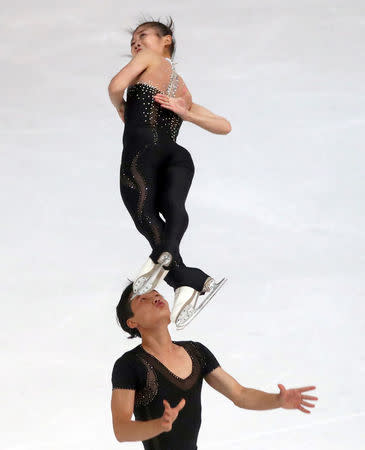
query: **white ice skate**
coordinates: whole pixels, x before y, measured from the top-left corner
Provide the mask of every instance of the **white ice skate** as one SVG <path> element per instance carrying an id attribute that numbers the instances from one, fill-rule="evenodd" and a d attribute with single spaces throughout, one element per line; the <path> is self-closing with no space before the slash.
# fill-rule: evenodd
<path id="1" fill-rule="evenodd" d="M 177 329 L 180 330 L 187 326 L 208 303 L 218 291 L 223 286 L 227 279 L 223 278 L 217 284 L 213 278 L 209 277 L 204 284 L 202 291 L 200 292 L 188 286 L 183 286 L 176 289 L 175 294 L 174 303 L 171 314 L 171 321 L 175 323 Z M 204 295 L 200 294 L 204 293 Z"/>
<path id="2" fill-rule="evenodd" d="M 164 266 L 168 266 L 172 260 L 172 255 L 168 252 L 163 252 L 158 259 L 157 265 L 149 258 L 141 269 L 138 274 L 134 279 L 133 286 L 133 298 L 139 295 L 147 293 L 155 289 L 158 284 L 164 279 L 167 274 L 169 270 L 165 269 Z"/>

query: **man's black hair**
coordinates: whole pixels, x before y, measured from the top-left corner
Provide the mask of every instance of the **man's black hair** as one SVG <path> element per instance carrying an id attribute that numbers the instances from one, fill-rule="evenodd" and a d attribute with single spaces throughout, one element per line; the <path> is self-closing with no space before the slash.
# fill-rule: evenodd
<path id="1" fill-rule="evenodd" d="M 134 316 L 134 314 L 131 308 L 130 302 L 130 298 L 133 292 L 133 282 L 130 282 L 124 290 L 121 296 L 121 298 L 116 308 L 116 313 L 118 321 L 122 329 L 131 335 L 127 338 L 141 337 L 141 336 L 137 328 L 130 328 L 127 324 L 128 319 Z"/>

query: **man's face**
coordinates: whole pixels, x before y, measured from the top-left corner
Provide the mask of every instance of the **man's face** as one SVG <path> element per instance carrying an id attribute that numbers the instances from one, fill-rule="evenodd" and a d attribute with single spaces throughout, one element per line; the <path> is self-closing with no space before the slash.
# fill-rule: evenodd
<path id="1" fill-rule="evenodd" d="M 170 321 L 170 311 L 168 303 L 158 291 L 154 290 L 148 293 L 139 295 L 133 298 L 130 305 L 134 316 L 127 321 L 127 325 L 131 326 L 132 323 L 140 329 L 156 328 L 162 325 L 167 326 Z"/>

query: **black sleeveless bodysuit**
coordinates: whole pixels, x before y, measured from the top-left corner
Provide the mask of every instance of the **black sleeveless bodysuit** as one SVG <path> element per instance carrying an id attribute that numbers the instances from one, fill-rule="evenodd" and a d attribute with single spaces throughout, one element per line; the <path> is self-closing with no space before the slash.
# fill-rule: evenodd
<path id="1" fill-rule="evenodd" d="M 173 257 L 169 273 L 164 280 L 175 289 L 181 286 L 189 286 L 201 292 L 208 275 L 199 269 L 186 266 L 181 257 L 179 249 L 180 242 L 188 226 L 188 215 L 185 208 L 185 203 L 194 173 L 194 166 L 190 153 L 183 147 L 177 144 L 176 140 L 183 120 L 172 111 L 164 108 L 154 100 L 153 96 L 162 91 L 150 83 L 138 82 L 128 88 L 125 110 L 125 127 L 123 137 L 123 149 L 120 173 L 120 189 L 122 198 L 139 232 L 145 236 L 152 248 L 151 259 L 156 263 L 159 256 L 163 251 L 169 251 Z M 172 65 L 169 85 L 165 93 L 171 97 L 175 95 L 179 78 Z"/>
<path id="2" fill-rule="evenodd" d="M 142 442 L 146 450 L 196 450 L 198 435 L 201 423 L 201 392 L 203 377 L 219 366 L 217 359 L 202 343 L 190 341 L 182 341 L 173 343 L 183 346 L 191 358 L 192 362 L 192 372 L 187 378 L 183 379 L 175 375 L 156 358 L 145 351 L 141 344 L 126 353 L 115 362 L 112 374 L 112 383 L 113 389 L 135 389 L 134 415 L 136 420 L 145 421 L 161 417 L 164 411 L 163 400 L 166 399 L 173 408 L 185 397 L 186 403 L 174 423 L 170 432 L 164 432 L 154 438 Z"/>

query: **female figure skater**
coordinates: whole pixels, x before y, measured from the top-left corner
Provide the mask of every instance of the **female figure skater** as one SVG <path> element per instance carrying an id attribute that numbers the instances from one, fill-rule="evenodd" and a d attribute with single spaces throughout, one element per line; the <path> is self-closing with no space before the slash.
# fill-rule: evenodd
<path id="1" fill-rule="evenodd" d="M 192 102 L 192 97 L 181 77 L 176 73 L 172 57 L 174 53 L 173 23 L 171 17 L 168 25 L 155 21 L 140 23 L 132 34 L 131 47 L 132 59 L 123 69 L 112 78 L 108 88 L 111 101 L 125 125 L 123 137 L 123 149 L 120 174 L 120 189 L 122 198 L 139 232 L 146 237 L 152 248 L 152 253 L 133 281 L 133 297 L 153 290 L 163 278 L 176 291 L 171 316 L 179 330 L 187 325 L 201 310 L 221 287 L 226 280 L 216 283 L 214 279 L 198 268 L 186 267 L 179 252 L 179 245 L 188 224 L 188 216 L 184 206 L 194 173 L 194 165 L 189 152 L 175 142 L 183 120 L 187 120 L 213 133 L 226 134 L 230 132 L 231 126 L 227 120 Z M 122 96 L 127 88 L 127 102 Z M 203 293 L 203 302 L 199 299 Z"/>

